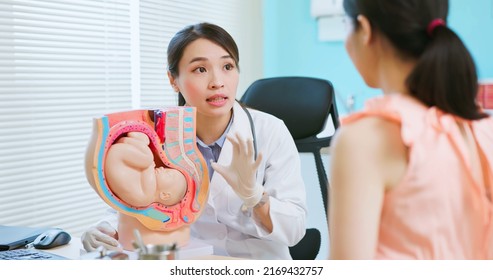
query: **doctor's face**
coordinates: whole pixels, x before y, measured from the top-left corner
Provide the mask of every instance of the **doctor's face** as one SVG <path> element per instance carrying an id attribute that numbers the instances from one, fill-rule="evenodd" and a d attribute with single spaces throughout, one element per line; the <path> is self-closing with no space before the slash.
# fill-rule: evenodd
<path id="1" fill-rule="evenodd" d="M 229 116 L 230 112 L 235 100 L 239 77 L 239 73 L 235 62 L 228 52 L 220 46 L 206 39 L 200 38 L 191 43 L 187 46 L 179 63 L 179 75 L 171 82 L 177 87 L 174 89 L 181 92 L 185 99 L 188 106 L 193 106 L 197 108 L 197 114 L 210 117 Z"/>

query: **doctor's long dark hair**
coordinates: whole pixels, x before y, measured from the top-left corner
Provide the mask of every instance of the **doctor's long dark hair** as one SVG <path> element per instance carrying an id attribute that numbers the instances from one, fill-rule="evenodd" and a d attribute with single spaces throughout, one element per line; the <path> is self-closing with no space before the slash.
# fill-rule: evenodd
<path id="1" fill-rule="evenodd" d="M 239 70 L 239 53 L 237 45 L 231 35 L 221 27 L 210 23 L 199 23 L 197 24 L 188 26 L 176 33 L 174 37 L 171 40 L 168 46 L 167 53 L 168 69 L 173 77 L 177 77 L 179 74 L 179 63 L 183 55 L 185 48 L 191 43 L 200 38 L 206 39 L 222 47 L 231 57 L 234 61 L 238 70 Z M 179 93 L 178 104 L 179 106 L 185 105 L 186 101 L 181 93 Z"/>
<path id="2" fill-rule="evenodd" d="M 459 37 L 444 24 L 435 26 L 429 30 L 431 22 L 438 19 L 445 21 L 447 17 L 449 4 L 447 0 L 344 0 L 344 9 L 358 29 L 357 15 L 364 15 L 369 21 L 373 30 L 383 34 L 400 53 L 403 58 L 412 58 L 417 59 L 417 64 L 405 82 L 412 95 L 430 107 L 435 106 L 448 113 L 453 114 L 465 119 L 475 120 L 487 117 L 487 114 L 481 112 L 476 102 L 476 98 L 478 91 L 478 79 L 474 62 L 469 52 Z"/>

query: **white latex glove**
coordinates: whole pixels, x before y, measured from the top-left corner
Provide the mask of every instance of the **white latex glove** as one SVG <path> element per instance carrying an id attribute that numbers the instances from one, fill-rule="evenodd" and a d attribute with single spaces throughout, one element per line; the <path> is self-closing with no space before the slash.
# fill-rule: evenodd
<path id="1" fill-rule="evenodd" d="M 102 221 L 94 227 L 89 228 L 86 232 L 84 232 L 81 238 L 82 243 L 85 250 L 89 252 L 93 251 L 102 246 L 111 251 L 120 250 L 119 248 L 118 235 L 117 231 L 106 221 Z"/>
<path id="2" fill-rule="evenodd" d="M 231 143 L 233 147 L 233 152 L 231 164 L 228 167 L 211 161 L 211 165 L 215 171 L 219 173 L 233 189 L 236 194 L 243 200 L 243 209 L 247 208 L 251 208 L 257 204 L 261 200 L 264 189 L 263 185 L 256 184 L 256 173 L 262 159 L 262 154 L 259 153 L 256 160 L 254 160 L 254 150 L 252 138 L 245 140 L 237 133 L 233 136 L 228 135 L 227 138 Z"/>

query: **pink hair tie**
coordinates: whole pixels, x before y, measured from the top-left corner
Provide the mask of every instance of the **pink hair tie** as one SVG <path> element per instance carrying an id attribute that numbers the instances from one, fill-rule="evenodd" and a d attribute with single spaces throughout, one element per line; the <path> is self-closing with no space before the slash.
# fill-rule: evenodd
<path id="1" fill-rule="evenodd" d="M 427 33 L 431 38 L 436 27 L 441 26 L 446 26 L 446 25 L 445 21 L 439 18 L 435 18 L 437 19 L 432 20 L 429 24 L 427 28 Z"/>

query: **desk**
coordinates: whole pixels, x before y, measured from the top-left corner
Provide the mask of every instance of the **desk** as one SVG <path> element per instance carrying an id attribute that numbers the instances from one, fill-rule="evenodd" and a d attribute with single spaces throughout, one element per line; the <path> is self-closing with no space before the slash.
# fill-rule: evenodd
<path id="1" fill-rule="evenodd" d="M 239 258 L 230 257 L 213 255 L 212 246 L 204 243 L 200 241 L 192 239 L 189 245 L 185 246 L 188 248 L 183 249 L 180 253 L 179 259 L 188 260 L 239 260 Z M 41 250 L 45 251 L 72 259 L 74 260 L 85 259 L 83 256 L 88 253 L 83 249 L 81 241 L 79 237 L 72 237 L 71 241 L 67 244 L 56 248 Z M 137 259 L 136 253 L 132 252 L 126 252 L 129 256 L 130 259 Z"/>

